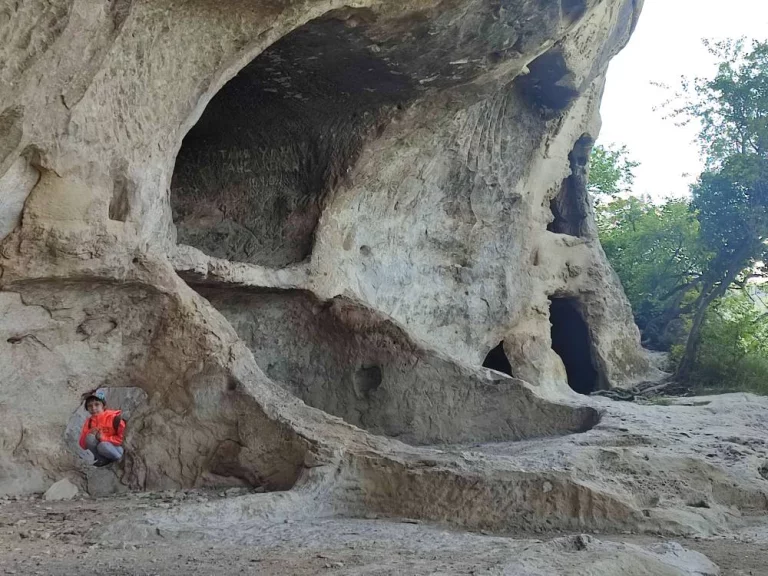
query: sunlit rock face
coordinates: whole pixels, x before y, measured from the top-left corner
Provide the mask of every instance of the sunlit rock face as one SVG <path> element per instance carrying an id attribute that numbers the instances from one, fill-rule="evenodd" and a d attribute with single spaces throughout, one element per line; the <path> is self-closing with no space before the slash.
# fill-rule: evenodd
<path id="1" fill-rule="evenodd" d="M 64 472 L 82 480 L 84 466 L 63 435 L 82 393 L 97 387 L 138 387 L 147 395 L 130 415 L 126 460 L 115 474 L 132 488 L 243 484 L 286 490 L 329 462 L 368 478 L 377 468 L 368 460 L 404 449 L 386 436 L 417 445 L 555 436 L 587 430 L 600 420 L 595 409 L 575 406 L 573 393 L 622 386 L 650 376 L 626 298 L 597 241 L 594 218 L 586 190 L 587 160 L 599 127 L 598 111 L 607 64 L 629 38 L 642 3 L 635 0 L 430 0 L 335 2 L 152 1 L 33 0 L 0 9 L 0 409 L 0 493 L 35 491 Z"/>

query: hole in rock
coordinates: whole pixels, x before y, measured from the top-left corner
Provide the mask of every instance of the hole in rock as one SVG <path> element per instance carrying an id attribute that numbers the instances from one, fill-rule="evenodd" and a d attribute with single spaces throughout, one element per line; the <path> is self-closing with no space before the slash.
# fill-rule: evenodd
<path id="1" fill-rule="evenodd" d="M 130 212 L 130 204 L 131 198 L 135 190 L 135 185 L 123 175 L 119 173 L 115 178 L 114 186 L 108 209 L 108 216 L 110 220 L 125 222 Z"/>
<path id="2" fill-rule="evenodd" d="M 560 47 L 554 47 L 537 58 L 528 65 L 529 73 L 520 77 L 516 82 L 524 98 L 530 105 L 538 110 L 544 118 L 552 118 L 565 111 L 579 95 L 579 91 L 573 83 L 573 77 Z"/>
<path id="3" fill-rule="evenodd" d="M 569 156 L 571 175 L 563 181 L 559 193 L 550 201 L 550 209 L 552 213 L 553 219 L 547 227 L 548 231 L 579 237 L 588 236 L 587 220 L 590 210 L 590 200 L 587 188 L 587 168 L 593 140 L 589 135 L 583 135 L 576 143 Z"/>
<path id="4" fill-rule="evenodd" d="M 504 349 L 504 342 L 502 341 L 488 353 L 482 365 L 484 367 L 512 376 L 512 368 Z"/>
<path id="5" fill-rule="evenodd" d="M 355 161 L 364 141 L 374 138 L 412 91 L 408 77 L 392 71 L 382 55 L 378 55 L 360 27 L 352 29 L 337 19 L 316 20 L 283 37 L 246 66 L 217 93 L 183 141 L 176 162 L 171 185 L 171 203 L 178 241 L 195 247 L 212 256 L 279 268 L 303 260 L 311 253 L 314 233 L 326 194 L 338 184 Z"/>
<path id="6" fill-rule="evenodd" d="M 382 372 L 380 366 L 371 366 L 369 367 L 362 367 L 354 374 L 354 381 L 355 387 L 359 395 L 363 396 L 367 396 L 372 392 L 379 388 L 382 382 Z"/>
<path id="7" fill-rule="evenodd" d="M 565 367 L 569 385 L 575 392 L 582 394 L 590 394 L 600 388 L 600 378 L 593 359 L 591 340 L 588 327 L 581 314 L 578 301 L 570 298 L 550 298 L 550 315 L 552 346 L 553 350 L 559 355 Z"/>

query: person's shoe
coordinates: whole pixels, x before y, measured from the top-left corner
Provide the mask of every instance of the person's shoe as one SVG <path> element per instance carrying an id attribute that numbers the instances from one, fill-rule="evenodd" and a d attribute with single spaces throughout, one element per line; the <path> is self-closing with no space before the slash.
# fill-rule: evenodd
<path id="1" fill-rule="evenodd" d="M 96 467 L 103 467 L 108 465 L 111 464 L 111 461 L 104 459 L 96 459 L 93 464 Z"/>

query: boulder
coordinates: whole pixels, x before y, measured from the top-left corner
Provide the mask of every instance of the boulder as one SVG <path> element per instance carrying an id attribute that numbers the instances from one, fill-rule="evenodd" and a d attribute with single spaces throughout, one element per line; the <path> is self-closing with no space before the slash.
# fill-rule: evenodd
<path id="1" fill-rule="evenodd" d="M 48 501 L 65 500 L 69 500 L 75 497 L 79 491 L 78 487 L 65 478 L 56 482 L 44 493 L 43 498 Z"/>

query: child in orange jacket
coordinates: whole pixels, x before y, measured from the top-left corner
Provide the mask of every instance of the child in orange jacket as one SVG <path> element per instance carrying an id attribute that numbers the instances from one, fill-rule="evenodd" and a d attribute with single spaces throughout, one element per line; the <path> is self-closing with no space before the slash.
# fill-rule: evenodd
<path id="1" fill-rule="evenodd" d="M 107 410 L 104 392 L 99 391 L 88 396 L 85 400 L 85 408 L 91 415 L 86 421 L 80 434 L 79 445 L 84 449 L 91 451 L 95 457 L 94 466 L 102 467 L 120 459 L 123 455 L 123 438 L 126 424 L 122 417 L 120 410 Z"/>

